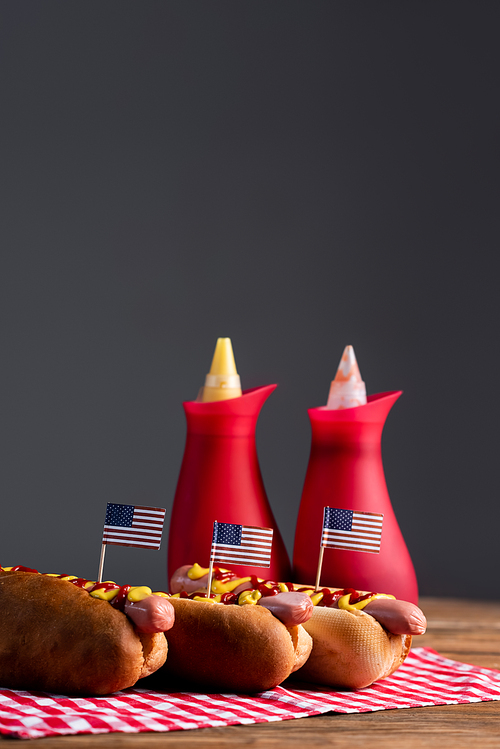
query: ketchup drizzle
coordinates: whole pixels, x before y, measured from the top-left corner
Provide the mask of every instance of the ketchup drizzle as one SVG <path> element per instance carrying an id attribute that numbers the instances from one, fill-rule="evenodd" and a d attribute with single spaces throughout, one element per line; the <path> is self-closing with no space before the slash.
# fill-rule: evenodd
<path id="1" fill-rule="evenodd" d="M 131 585 L 125 585 L 120 587 L 119 591 L 115 597 L 110 601 L 111 605 L 123 612 L 126 599 L 127 595 L 131 588 Z"/>

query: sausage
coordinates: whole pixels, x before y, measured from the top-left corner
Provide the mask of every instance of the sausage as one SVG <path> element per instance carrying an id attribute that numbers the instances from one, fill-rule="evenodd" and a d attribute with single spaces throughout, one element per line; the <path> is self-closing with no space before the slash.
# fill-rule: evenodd
<path id="1" fill-rule="evenodd" d="M 251 590 L 253 586 L 252 587 L 252 582 L 249 581 L 239 584 L 232 592 L 237 595 L 246 590 Z"/>
<path id="2" fill-rule="evenodd" d="M 175 614 L 173 606 L 167 598 L 162 597 L 155 595 L 151 595 L 143 599 L 135 602 L 126 600 L 124 606 L 123 611 L 132 621 L 137 631 L 143 633 L 149 633 L 149 634 L 169 631 L 174 623 Z"/>
<path id="3" fill-rule="evenodd" d="M 208 580 L 208 573 L 196 580 L 192 580 L 187 573 L 192 567 L 192 565 L 184 565 L 175 571 L 170 581 L 170 591 L 173 595 L 184 591 L 189 594 L 201 589 L 206 588 Z"/>
<path id="4" fill-rule="evenodd" d="M 386 629 L 393 634 L 404 635 L 421 635 L 425 633 L 427 624 L 425 616 L 419 607 L 412 603 L 391 599 L 380 598 L 372 601 L 367 604 L 363 610 L 372 616 Z"/>
<path id="5" fill-rule="evenodd" d="M 263 597 L 257 603 L 266 608 L 287 627 L 293 626 L 304 623 L 310 619 L 313 611 L 313 604 L 309 596 L 304 593 L 298 592 L 283 592 L 276 595 Z"/>

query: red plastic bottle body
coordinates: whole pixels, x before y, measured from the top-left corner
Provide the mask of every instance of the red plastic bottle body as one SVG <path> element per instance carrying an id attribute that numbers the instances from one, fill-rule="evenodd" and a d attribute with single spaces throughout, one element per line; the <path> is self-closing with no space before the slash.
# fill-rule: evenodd
<path id="1" fill-rule="evenodd" d="M 333 587 L 351 587 L 362 590 L 391 594 L 399 599 L 418 603 L 417 581 L 412 561 L 395 516 L 387 490 L 381 456 L 381 437 L 384 424 L 391 407 L 400 395 L 401 390 L 370 396 L 366 405 L 343 410 L 309 409 L 312 432 L 312 447 L 299 510 L 294 546 L 293 571 L 294 581 L 311 584 L 316 578 L 323 519 L 323 507 L 328 506 L 343 509 L 384 514 L 380 551 L 378 554 L 325 548 L 320 584 Z"/>
<path id="2" fill-rule="evenodd" d="M 187 402 L 183 403 L 187 421 L 187 438 L 171 516 L 168 551 L 168 579 L 179 566 L 196 563 L 208 567 L 214 521 L 274 528 L 271 568 L 242 565 L 227 565 L 243 576 L 253 574 L 263 578 L 285 581 L 290 579 L 291 570 L 288 555 L 268 501 L 259 466 L 255 441 L 255 429 L 259 413 L 265 401 L 277 385 L 272 385 L 244 391 L 241 397 L 209 403 Z"/>

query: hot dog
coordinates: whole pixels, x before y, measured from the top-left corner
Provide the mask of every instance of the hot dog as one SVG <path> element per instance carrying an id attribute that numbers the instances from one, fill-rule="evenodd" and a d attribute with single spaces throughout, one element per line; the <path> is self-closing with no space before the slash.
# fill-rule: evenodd
<path id="1" fill-rule="evenodd" d="M 300 623 L 309 615 L 303 613 L 312 607 L 310 599 L 298 592 L 292 615 L 287 605 L 288 614 L 280 619 L 272 614 L 271 607 L 222 605 L 229 602 L 228 597 L 199 595 L 195 592 L 200 586 L 199 580 L 185 579 L 185 573 L 189 566 L 174 576 L 171 585 L 171 600 L 176 616 L 174 625 L 169 632 L 169 656 L 167 662 L 152 678 L 152 683 L 159 687 L 181 681 L 187 685 L 211 690 L 253 693 L 274 688 L 305 663 L 312 649 L 312 640 Z M 280 608 L 278 596 L 274 606 Z"/>
<path id="2" fill-rule="evenodd" d="M 74 694 L 105 695 L 132 686 L 140 679 L 152 673 L 162 666 L 167 656 L 167 642 L 163 633 L 172 627 L 175 614 L 166 593 L 156 594 L 146 587 L 119 586 L 111 582 L 97 583 L 73 576 L 40 574 L 36 570 L 20 567 L 0 567 L 0 685 L 4 687 Z"/>
<path id="3" fill-rule="evenodd" d="M 353 688 L 362 688 L 394 672 L 405 659 L 410 649 L 412 636 L 425 633 L 426 621 L 423 612 L 414 604 L 396 600 L 393 596 L 346 589 L 325 588 L 315 591 L 314 587 L 287 583 L 276 583 L 252 576 L 241 579 L 229 570 L 215 568 L 211 592 L 224 603 L 255 604 L 252 608 L 265 607 L 285 623 L 299 623 L 311 635 L 313 642 L 311 654 L 294 676 L 303 680 L 325 685 Z M 195 589 L 203 590 L 207 586 L 208 571 L 196 564 L 183 566 L 172 576 L 171 589 L 174 596 L 196 598 Z M 178 627 L 183 623 L 179 617 Z"/>

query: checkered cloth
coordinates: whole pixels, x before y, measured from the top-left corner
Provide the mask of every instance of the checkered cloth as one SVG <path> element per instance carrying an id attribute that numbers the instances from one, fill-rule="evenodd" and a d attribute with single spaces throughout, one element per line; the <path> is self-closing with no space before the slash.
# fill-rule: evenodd
<path id="1" fill-rule="evenodd" d="M 4 689 L 0 689 L 0 733 L 20 738 L 29 738 L 86 733 L 93 734 L 115 732 L 134 733 L 150 731 L 161 732 L 177 730 L 270 722 L 299 718 L 330 712 L 345 713 L 367 712 L 391 709 L 500 700 L 500 672 L 461 663 L 444 658 L 431 649 L 418 647 L 412 650 L 406 661 L 395 674 L 367 688 L 357 691 L 334 691 L 292 682 L 257 695 L 207 694 L 182 692 L 168 693 L 132 688 L 109 697 L 89 698 L 71 698 L 60 695 Z"/>

